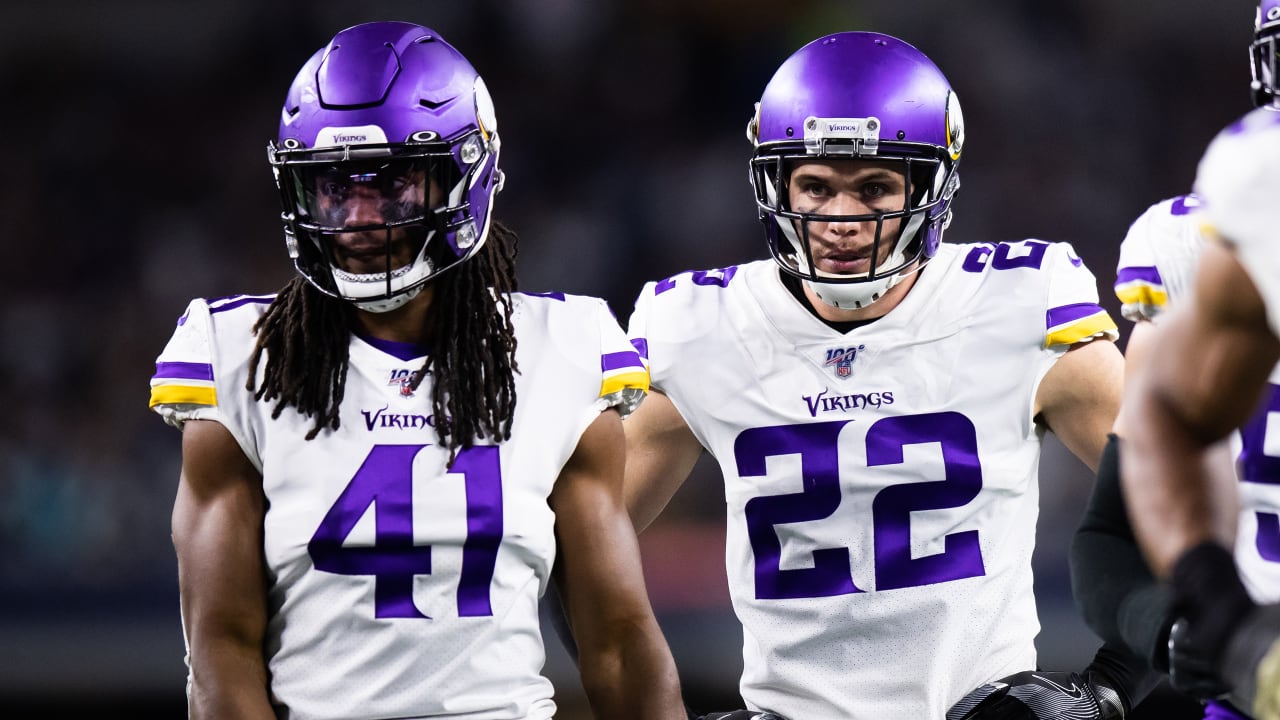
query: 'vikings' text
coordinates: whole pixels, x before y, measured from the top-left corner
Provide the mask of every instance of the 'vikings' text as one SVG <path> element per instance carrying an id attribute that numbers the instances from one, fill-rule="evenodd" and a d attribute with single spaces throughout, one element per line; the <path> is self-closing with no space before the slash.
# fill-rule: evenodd
<path id="1" fill-rule="evenodd" d="M 828 395 L 829 390 L 825 389 L 815 396 L 802 396 L 812 417 L 816 417 L 817 413 L 844 412 L 872 407 L 878 408 L 884 405 L 892 405 L 894 400 L 892 391 L 851 394 L 847 395 Z"/>
<path id="2" fill-rule="evenodd" d="M 435 427 L 435 420 L 434 415 L 387 413 L 387 407 L 384 407 L 375 411 L 362 410 L 361 412 L 364 417 L 368 431 L 372 431 L 376 428 L 409 429 L 418 429 L 426 427 Z"/>

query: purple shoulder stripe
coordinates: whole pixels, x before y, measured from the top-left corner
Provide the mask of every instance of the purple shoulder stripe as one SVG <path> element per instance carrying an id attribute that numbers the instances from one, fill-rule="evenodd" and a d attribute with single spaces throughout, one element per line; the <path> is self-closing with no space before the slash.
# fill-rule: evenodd
<path id="1" fill-rule="evenodd" d="M 648 359 L 647 338 L 632 338 L 630 341 L 642 359 L 643 358 Z"/>
<path id="2" fill-rule="evenodd" d="M 213 381 L 212 364 L 204 363 L 179 362 L 157 362 L 154 378 L 166 378 Z"/>
<path id="3" fill-rule="evenodd" d="M 624 368 L 639 368 L 644 367 L 637 352 L 633 351 L 622 351 L 618 352 L 608 353 L 601 356 L 601 370 L 607 372 Z"/>
<path id="4" fill-rule="evenodd" d="M 1154 284 L 1163 284 L 1163 281 L 1156 267 L 1152 266 L 1136 266 L 1132 267 L 1123 267 L 1118 270 L 1116 282 L 1117 285 L 1135 281 L 1142 281 Z"/>
<path id="5" fill-rule="evenodd" d="M 1049 309 L 1046 314 L 1046 326 L 1052 328 L 1076 321 L 1096 314 L 1103 311 L 1100 305 L 1093 303 L 1078 303 Z"/>

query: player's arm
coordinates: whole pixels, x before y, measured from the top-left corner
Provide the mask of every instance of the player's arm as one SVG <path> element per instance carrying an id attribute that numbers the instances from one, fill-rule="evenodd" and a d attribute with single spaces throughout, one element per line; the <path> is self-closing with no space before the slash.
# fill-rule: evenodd
<path id="1" fill-rule="evenodd" d="M 671 400 L 662 392 L 651 389 L 647 397 L 623 422 L 627 450 L 624 489 L 627 507 L 636 531 L 641 532 L 658 516 L 689 475 L 704 449 Z"/>
<path id="2" fill-rule="evenodd" d="M 1035 416 L 1053 432 L 1068 450 L 1096 472 L 1109 433 L 1114 425 L 1121 400 L 1125 361 L 1111 340 L 1099 339 L 1075 344 L 1056 361 L 1041 381 L 1035 400 Z"/>
<path id="3" fill-rule="evenodd" d="M 1122 644 L 1160 670 L 1167 670 L 1167 635 L 1170 624 L 1168 593 L 1155 579 L 1146 564 L 1130 528 L 1119 476 L 1119 438 L 1113 433 L 1101 457 L 1090 499 L 1071 543 L 1071 575 L 1073 595 L 1085 621 L 1104 641 Z M 1124 377 L 1126 384 L 1137 367 L 1147 360 L 1157 325 L 1146 319 L 1134 323 L 1124 354 Z M 1115 424 L 1116 433 L 1121 435 L 1124 411 L 1122 406 Z"/>
<path id="4" fill-rule="evenodd" d="M 265 503 L 260 476 L 226 428 L 214 420 L 188 420 L 183 427 L 181 476 L 172 514 L 172 534 L 177 557 L 182 616 L 189 650 L 190 677 L 189 716 L 194 720 L 202 718 L 275 718 L 268 696 L 268 675 L 262 647 L 266 625 L 266 585 L 262 538 Z"/>
<path id="5" fill-rule="evenodd" d="M 1172 654 L 1169 649 L 1170 630 L 1175 620 L 1169 588 L 1156 581 L 1139 549 L 1130 524 L 1120 478 L 1121 439 L 1113 433 L 1102 456 L 1088 505 L 1073 537 L 1070 556 L 1073 597 L 1087 625 L 1106 642 L 1122 646 L 1160 672 L 1169 674 L 1170 683 L 1177 689 L 1203 699 L 1221 694 L 1222 682 L 1216 671 L 1181 652 Z M 1150 351 L 1158 325 L 1143 319 L 1134 325 L 1124 354 L 1126 384 L 1141 365 L 1151 358 Z M 1224 443 L 1215 451 L 1225 472 L 1230 473 L 1230 448 Z M 1115 428 L 1122 435 L 1125 410 L 1123 404 Z M 1146 694 L 1141 687 L 1129 691 L 1135 698 Z"/>
<path id="6" fill-rule="evenodd" d="M 595 716 L 611 718 L 660 718 L 681 719 L 686 718 L 674 661 L 649 604 L 644 583 L 637 540 L 626 509 L 622 491 L 624 434 L 618 413 L 606 409 L 590 424 L 558 479 L 550 500 L 557 517 L 556 529 L 558 546 L 557 579 L 562 601 L 577 645 L 582 682 Z"/>
<path id="7" fill-rule="evenodd" d="M 1126 397 L 1125 448 L 1122 457 L 1122 476 L 1134 529 L 1147 558 L 1158 575 L 1167 575 L 1182 552 L 1206 541 L 1231 546 L 1236 512 L 1233 481 L 1213 471 L 1213 447 L 1248 418 L 1280 353 L 1280 344 L 1267 327 L 1264 303 L 1247 274 L 1231 252 L 1215 243 L 1207 243 L 1199 262 L 1193 301 L 1171 314 L 1151 348 L 1158 361 L 1144 364 Z"/>

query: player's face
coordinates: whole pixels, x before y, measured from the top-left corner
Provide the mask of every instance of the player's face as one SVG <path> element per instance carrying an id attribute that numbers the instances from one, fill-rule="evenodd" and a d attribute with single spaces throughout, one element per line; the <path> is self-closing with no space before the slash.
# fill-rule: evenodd
<path id="1" fill-rule="evenodd" d="M 421 248 L 421 237 L 404 227 L 394 227 L 389 232 L 380 226 L 422 216 L 428 207 L 435 208 L 443 204 L 443 192 L 435 180 L 425 183 L 427 172 L 420 162 L 394 164 L 334 167 L 314 176 L 315 213 L 321 223 L 333 227 L 354 228 L 350 231 L 332 234 L 333 262 L 349 273 L 364 274 L 393 270 L 410 264 Z"/>
<path id="2" fill-rule="evenodd" d="M 793 211 L 832 216 L 871 215 L 905 209 L 907 187 L 901 163 L 847 159 L 825 159 L 798 163 L 790 172 L 788 189 L 790 206 Z M 871 268 L 871 256 L 873 249 L 878 253 L 877 264 L 884 264 L 901 231 L 901 217 L 882 221 L 880 244 L 876 246 L 876 224 L 875 220 L 859 221 L 835 220 L 828 222 L 812 221 L 808 223 L 808 239 L 815 267 L 818 271 L 845 275 L 867 273 Z M 797 235 L 804 236 L 797 220 Z"/>

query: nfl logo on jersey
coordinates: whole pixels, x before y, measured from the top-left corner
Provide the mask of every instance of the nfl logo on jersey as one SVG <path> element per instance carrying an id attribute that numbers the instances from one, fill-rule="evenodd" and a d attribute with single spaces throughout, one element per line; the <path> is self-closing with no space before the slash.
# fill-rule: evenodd
<path id="1" fill-rule="evenodd" d="M 412 385 L 417 372 L 409 369 L 394 369 L 390 373 L 388 385 L 398 385 L 400 390 L 400 395 L 407 397 L 412 397 L 414 393 Z"/>
<path id="2" fill-rule="evenodd" d="M 865 349 L 865 344 L 854 347 L 844 348 L 829 348 L 826 352 L 826 359 L 824 365 L 829 368 L 833 368 L 836 376 L 842 379 L 850 377 L 852 372 L 851 366 L 856 359 L 858 352 Z"/>

